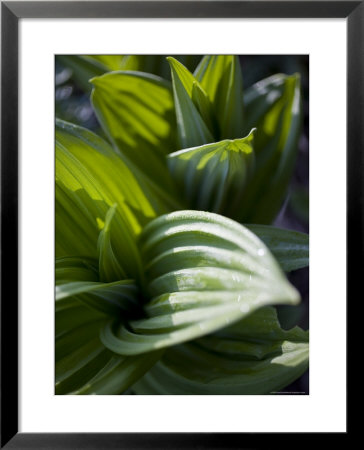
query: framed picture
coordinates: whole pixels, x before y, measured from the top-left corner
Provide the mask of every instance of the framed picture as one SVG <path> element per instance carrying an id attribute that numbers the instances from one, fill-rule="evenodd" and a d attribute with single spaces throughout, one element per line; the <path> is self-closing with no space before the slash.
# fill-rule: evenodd
<path id="1" fill-rule="evenodd" d="M 2 2 L 2 103 L 1 380 L 1 445 L 5 448 L 241 448 L 242 435 L 250 448 L 276 437 L 290 441 L 299 433 L 307 440 L 312 433 L 338 433 L 347 437 L 347 362 L 346 309 L 361 267 L 354 255 L 362 241 L 362 202 L 363 92 L 363 2 L 321 2 L 117 1 L 113 2 Z M 308 229 L 310 233 L 310 267 L 308 272 Z M 289 306 L 301 302 L 303 314 Z M 310 374 L 308 378 L 308 344 L 310 349 Z"/>

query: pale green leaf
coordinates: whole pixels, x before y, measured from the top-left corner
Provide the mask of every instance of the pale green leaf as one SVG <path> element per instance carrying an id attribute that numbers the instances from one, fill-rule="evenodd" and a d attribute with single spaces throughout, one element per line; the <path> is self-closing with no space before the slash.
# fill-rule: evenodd
<path id="1" fill-rule="evenodd" d="M 175 119 L 173 107 L 173 98 L 170 83 L 154 75 L 139 72 L 125 71 L 109 73 L 91 80 L 94 87 L 91 98 L 96 115 L 105 133 L 116 148 L 131 161 L 145 174 L 166 192 L 174 192 L 174 187 L 166 166 L 165 155 L 176 149 L 175 140 Z"/>
<path id="2" fill-rule="evenodd" d="M 292 382 L 304 373 L 308 366 L 308 333 L 296 328 L 289 331 L 282 330 L 277 319 L 274 308 L 267 307 L 260 309 L 232 326 L 219 332 L 167 350 L 162 358 L 133 388 L 134 392 L 141 394 L 193 395 L 204 394 L 214 395 L 245 394 L 250 394 L 254 395 L 275 393 Z"/>
<path id="3" fill-rule="evenodd" d="M 170 210 L 172 206 L 168 202 L 141 172 L 123 155 L 115 153 L 110 145 L 88 130 L 57 120 L 56 135 L 56 256 L 80 256 L 97 258 L 97 241 L 107 213 L 110 207 L 117 203 L 111 234 L 111 239 L 115 253 L 128 277 L 136 278 L 140 277 L 140 262 L 135 240 L 144 225 L 154 217 Z"/>
<path id="4" fill-rule="evenodd" d="M 101 335 L 102 342 L 115 353 L 124 354 L 137 354 L 166 347 L 196 338 L 222 328 L 250 314 L 260 307 L 271 304 L 297 304 L 300 299 L 298 292 L 288 282 L 279 266 L 264 243 L 243 226 L 231 220 L 219 215 L 197 211 L 180 211 L 160 217 L 152 222 L 144 229 L 141 239 L 141 249 L 143 254 L 147 283 L 144 289 L 152 299 L 144 307 L 147 318 L 128 322 L 128 328 L 116 322 L 107 324 Z"/>
<path id="5" fill-rule="evenodd" d="M 244 190 L 249 188 L 249 181 L 252 176 L 254 168 L 253 131 L 245 138 L 233 140 L 226 140 L 193 148 L 184 149 L 169 155 L 167 161 L 172 175 L 180 191 L 183 192 L 188 205 L 192 208 L 219 213 L 234 218 L 235 213 L 243 207 L 241 200 Z"/>

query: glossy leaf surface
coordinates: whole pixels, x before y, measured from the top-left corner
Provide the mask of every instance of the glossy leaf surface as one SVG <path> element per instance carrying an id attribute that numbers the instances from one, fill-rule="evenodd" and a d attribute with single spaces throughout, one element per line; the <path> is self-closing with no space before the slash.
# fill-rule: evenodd
<path id="1" fill-rule="evenodd" d="M 115 353 L 126 354 L 137 354 L 166 347 L 202 336 L 224 327 L 247 316 L 260 307 L 271 304 L 297 304 L 300 300 L 298 292 L 289 284 L 279 266 L 265 245 L 255 235 L 238 223 L 219 215 L 197 211 L 181 211 L 160 217 L 152 222 L 144 229 L 141 239 L 141 249 L 145 265 L 146 283 L 145 290 L 152 299 L 144 307 L 147 318 L 129 322 L 127 327 L 116 322 L 108 324 L 102 332 L 101 341 Z"/>
<path id="2" fill-rule="evenodd" d="M 170 395 L 207 394 L 211 395 L 248 394 L 256 395 L 274 393 L 287 385 L 304 373 L 308 366 L 308 333 L 296 327 L 289 331 L 282 330 L 277 319 L 275 309 L 270 307 L 266 307 L 258 310 L 242 320 L 221 331 L 185 344 L 168 349 L 160 361 L 132 388 L 137 394 L 165 394 Z"/>

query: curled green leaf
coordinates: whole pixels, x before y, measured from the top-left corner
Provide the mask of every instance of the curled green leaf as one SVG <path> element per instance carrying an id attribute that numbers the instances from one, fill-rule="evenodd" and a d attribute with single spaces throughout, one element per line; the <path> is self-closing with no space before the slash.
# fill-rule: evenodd
<path id="1" fill-rule="evenodd" d="M 160 217 L 149 224 L 145 229 L 141 237 L 141 249 L 145 263 L 146 283 L 145 290 L 152 298 L 144 307 L 147 317 L 143 319 L 130 321 L 127 326 L 116 322 L 111 322 L 102 330 L 101 339 L 105 346 L 116 353 L 125 355 L 138 354 L 166 347 L 202 336 L 222 328 L 247 316 L 260 307 L 271 304 L 297 304 L 300 299 L 298 292 L 288 282 L 280 268 L 268 249 L 255 235 L 241 225 L 229 219 L 215 214 L 197 211 L 180 211 Z"/>
<path id="2" fill-rule="evenodd" d="M 177 346 L 167 350 L 160 361 L 132 388 L 137 394 L 159 394 L 176 395 L 200 394 L 215 395 L 250 394 L 254 395 L 275 393 L 302 375 L 308 366 L 308 333 L 298 328 L 287 331 L 281 329 L 274 308 L 266 307 L 260 309 L 232 326 L 221 331 L 182 345 Z"/>
<path id="3" fill-rule="evenodd" d="M 106 317 L 95 310 L 90 309 L 75 298 L 71 297 L 59 300 L 56 304 L 56 367 L 55 394 L 92 394 L 105 395 L 122 394 L 150 369 L 161 356 L 161 352 L 152 352 L 145 355 L 133 357 L 123 357 L 116 355 L 104 347 L 99 338 L 100 329 L 104 323 Z"/>

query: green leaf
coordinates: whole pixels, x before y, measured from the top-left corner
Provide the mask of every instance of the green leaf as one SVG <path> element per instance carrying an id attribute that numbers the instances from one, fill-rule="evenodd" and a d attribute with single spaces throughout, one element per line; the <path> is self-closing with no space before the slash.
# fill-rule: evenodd
<path id="1" fill-rule="evenodd" d="M 232 217 L 243 207 L 241 200 L 244 190 L 249 187 L 249 181 L 253 173 L 254 167 L 253 138 L 254 129 L 246 138 L 232 140 L 226 140 L 193 148 L 186 149 L 170 154 L 167 159 L 170 171 L 180 191 L 184 193 L 185 198 L 189 206 L 194 209 L 212 211 Z"/>
<path id="2" fill-rule="evenodd" d="M 297 327 L 289 331 L 281 330 L 274 308 L 266 307 L 253 313 L 239 322 L 219 332 L 167 350 L 161 360 L 132 388 L 138 394 L 165 394 L 173 395 L 206 394 L 210 395 L 249 394 L 256 395 L 274 393 L 292 382 L 304 373 L 308 366 L 308 334 Z"/>
<path id="3" fill-rule="evenodd" d="M 240 221 L 248 223 L 256 223 L 269 224 L 274 219 L 283 203 L 292 174 L 296 160 L 298 144 L 301 129 L 302 115 L 300 87 L 300 80 L 299 75 L 288 76 L 282 75 L 278 75 L 258 82 L 247 91 L 245 98 L 246 117 L 254 118 L 254 124 L 257 128 L 254 144 L 256 159 L 256 168 L 255 175 L 251 182 L 249 187 L 244 196 L 244 208 L 241 213 Z"/>
<path id="4" fill-rule="evenodd" d="M 144 307 L 147 318 L 139 320 L 130 321 L 127 327 L 116 322 L 107 325 L 100 336 L 104 345 L 116 353 L 128 355 L 137 354 L 170 346 L 213 332 L 245 317 L 260 307 L 271 304 L 296 304 L 300 300 L 298 292 L 288 282 L 280 268 L 265 245 L 252 233 L 241 225 L 229 219 L 215 214 L 196 211 L 180 211 L 160 217 L 152 222 L 144 229 L 141 239 L 141 250 L 144 258 L 147 283 L 145 290 L 152 299 Z"/>
<path id="5" fill-rule="evenodd" d="M 136 285 L 134 280 L 128 280 L 124 279 L 114 282 L 108 283 L 100 282 L 96 264 L 94 260 L 72 257 L 56 259 L 56 301 L 75 296 L 81 301 L 100 312 L 110 315 L 114 317 L 118 317 L 124 312 L 136 312 L 139 308 L 139 290 Z"/>
<path id="6" fill-rule="evenodd" d="M 103 394 L 110 395 L 123 393 L 141 377 L 161 356 L 161 352 L 153 352 L 137 357 L 121 357 L 112 353 L 103 346 L 99 338 L 99 332 L 105 320 L 105 316 L 85 306 L 73 297 L 56 301 L 56 394 Z"/>
<path id="7" fill-rule="evenodd" d="M 164 351 L 156 351 L 141 355 L 124 357 L 113 355 L 99 372 L 80 388 L 71 394 L 86 395 L 94 394 L 103 395 L 112 395 L 124 393 L 130 387 L 152 367 L 159 359 Z"/>
<path id="8" fill-rule="evenodd" d="M 98 258 L 97 241 L 109 208 L 117 204 L 111 229 L 111 240 L 114 251 L 117 255 L 127 277 L 138 279 L 141 271 L 139 255 L 135 240 L 144 225 L 154 217 L 170 210 L 171 206 L 164 196 L 159 196 L 159 192 L 141 172 L 123 155 L 115 153 L 110 145 L 88 130 L 57 120 L 56 133 L 56 253 L 57 257 L 79 255 L 86 257 Z"/>
<path id="9" fill-rule="evenodd" d="M 205 123 L 192 99 L 193 80 L 187 75 L 187 71 L 181 68 L 181 65 L 172 59 L 168 58 L 171 68 L 172 81 L 175 107 L 177 122 L 177 127 L 179 143 L 181 148 L 185 148 L 197 146 L 209 143 L 215 141 L 210 131 Z"/>
<path id="10" fill-rule="evenodd" d="M 280 264 L 282 268 L 285 272 L 288 272 L 309 266 L 309 237 L 307 234 L 295 231 L 283 229 L 271 226 L 261 225 L 244 225 L 261 239 L 267 246 Z"/>
<path id="11" fill-rule="evenodd" d="M 218 121 L 220 132 L 220 139 L 232 139 L 241 137 L 243 133 L 243 92 L 242 77 L 239 60 L 237 56 L 227 55 L 210 55 L 203 58 L 197 68 L 194 74 L 195 78 L 199 81 L 202 87 L 206 92 L 212 104 Z"/>
<path id="12" fill-rule="evenodd" d="M 109 73 L 91 80 L 94 87 L 91 98 L 95 112 L 100 123 L 110 142 L 152 180 L 167 192 L 174 192 L 174 187 L 166 166 L 165 155 L 171 151 L 175 150 L 175 120 L 173 108 L 173 101 L 170 83 L 154 75 L 139 72 L 121 71 Z"/>
<path id="13" fill-rule="evenodd" d="M 216 131 L 216 123 L 213 112 L 211 103 L 206 93 L 200 84 L 186 67 L 173 57 L 166 57 L 171 67 L 172 75 L 176 76 L 180 82 L 200 114 L 202 119 L 213 136 Z M 218 138 L 217 134 L 214 138 Z"/>
<path id="14" fill-rule="evenodd" d="M 92 87 L 89 81 L 90 79 L 111 71 L 126 70 L 138 71 L 151 73 L 167 79 L 171 78 L 169 66 L 164 55 L 57 55 L 56 58 L 63 66 L 72 70 L 72 77 L 78 86 L 86 92 L 90 91 Z M 191 70 L 194 70 L 202 57 L 198 55 L 177 55 L 178 60 Z"/>
<path id="15" fill-rule="evenodd" d="M 85 303 L 91 307 L 110 316 L 119 317 L 123 311 L 135 311 L 138 307 L 138 289 L 133 280 L 124 280 L 111 283 L 91 282 L 70 282 L 56 286 L 56 301 L 77 295 L 77 299 Z"/>
<path id="16" fill-rule="evenodd" d="M 57 258 L 55 262 L 55 277 L 56 285 L 70 282 L 79 281 L 99 281 L 98 266 L 97 261 L 93 259 L 89 258 L 75 257 L 64 257 L 62 258 Z"/>
<path id="17" fill-rule="evenodd" d="M 125 279 L 127 275 L 125 270 L 120 262 L 118 257 L 115 253 L 111 240 L 111 232 L 112 220 L 115 214 L 117 204 L 114 204 L 107 212 L 104 225 L 100 233 L 98 240 L 99 264 L 99 272 L 101 280 L 108 282 L 118 280 Z"/>

